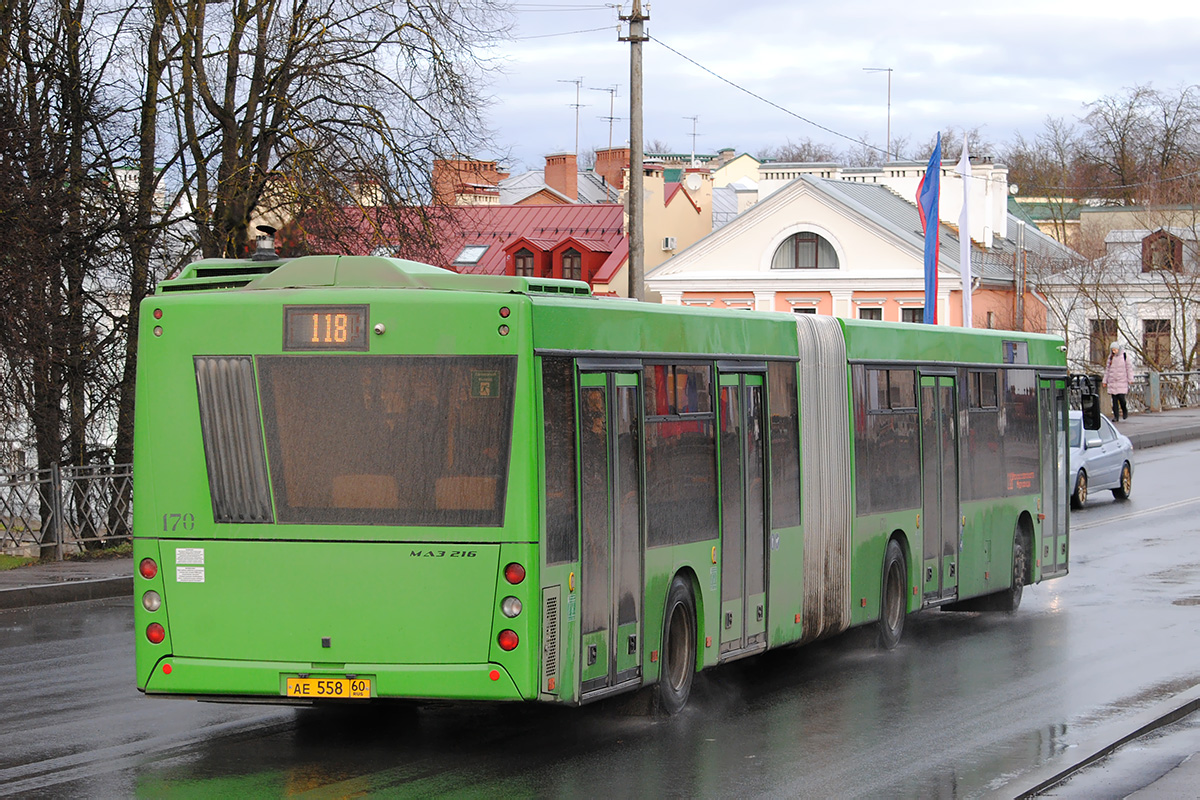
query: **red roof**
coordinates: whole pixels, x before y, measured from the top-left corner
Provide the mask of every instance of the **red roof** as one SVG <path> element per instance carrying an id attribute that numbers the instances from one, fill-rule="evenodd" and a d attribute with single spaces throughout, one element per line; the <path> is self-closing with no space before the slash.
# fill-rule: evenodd
<path id="1" fill-rule="evenodd" d="M 566 204 L 552 205 L 452 206 L 433 209 L 429 219 L 440 254 L 407 254 L 403 245 L 398 246 L 396 256 L 430 261 L 437 266 L 471 274 L 505 274 L 506 247 L 522 238 L 546 252 L 570 239 L 594 253 L 611 254 L 592 280 L 604 282 L 617 272 L 628 253 L 628 242 L 623 229 L 623 206 L 616 204 Z M 388 229 L 395 230 L 393 222 L 373 227 L 365 217 L 351 213 L 349 217 L 362 219 L 361 227 L 349 221 L 342 225 L 336 241 L 323 246 L 309 230 L 308 241 L 310 252 L 330 251 L 368 253 L 381 246 L 387 248 Z M 453 265 L 467 246 L 486 246 L 486 252 L 473 264 Z M 357 226 L 362 233 L 356 237 L 352 232 Z"/>
<path id="2" fill-rule="evenodd" d="M 438 238 L 442 248 L 442 263 L 436 264 L 460 272 L 478 274 L 504 274 L 506 264 L 505 247 L 518 239 L 523 238 L 548 251 L 570 237 L 585 244 L 594 252 L 611 252 L 626 240 L 623 230 L 623 207 L 615 204 L 569 204 L 553 205 L 453 207 L 449 219 L 441 224 Z M 451 266 L 463 248 L 471 245 L 486 245 L 488 249 L 475 265 Z"/>

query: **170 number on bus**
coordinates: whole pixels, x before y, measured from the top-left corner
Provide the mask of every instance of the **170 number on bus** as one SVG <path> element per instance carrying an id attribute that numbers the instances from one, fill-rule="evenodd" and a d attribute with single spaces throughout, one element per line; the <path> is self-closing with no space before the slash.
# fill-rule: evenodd
<path id="1" fill-rule="evenodd" d="M 172 532 L 182 530 L 190 531 L 194 529 L 195 525 L 195 519 L 193 513 L 172 513 L 163 515 L 163 531 Z"/>

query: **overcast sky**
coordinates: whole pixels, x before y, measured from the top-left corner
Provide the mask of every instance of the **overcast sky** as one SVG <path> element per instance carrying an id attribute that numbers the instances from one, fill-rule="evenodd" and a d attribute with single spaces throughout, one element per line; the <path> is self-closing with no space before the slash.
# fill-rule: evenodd
<path id="1" fill-rule="evenodd" d="M 1138 83 L 1169 90 L 1200 81 L 1200 3 L 1158 0 L 1146 3 L 1105 0 L 1005 0 L 989 4 L 881 0 L 737 0 L 661 0 L 650 5 L 649 35 L 658 40 L 644 43 L 645 139 L 663 141 L 679 152 L 691 151 L 692 116 L 698 116 L 696 150 L 705 153 L 729 146 L 744 153 L 809 138 L 845 151 L 855 143 L 807 123 L 738 90 L 668 50 L 667 45 L 730 81 L 836 133 L 883 147 L 887 122 L 887 73 L 864 72 L 864 68 L 891 68 L 891 126 L 893 138 L 906 137 L 913 144 L 928 142 L 938 130 L 980 128 L 985 140 L 997 146 L 1011 140 L 1017 131 L 1032 139 L 1048 115 L 1073 119 L 1082 113 L 1084 104 Z M 492 77 L 489 119 L 498 145 L 495 154 L 514 169 L 542 167 L 544 154 L 575 150 L 575 85 L 564 82 L 583 77 L 579 116 L 579 151 L 609 143 L 609 94 L 591 88 L 618 85 L 612 144 L 628 141 L 629 44 L 617 42 L 617 10 L 584 0 L 534 0 L 516 3 L 514 38 L 496 51 L 504 72 Z"/>

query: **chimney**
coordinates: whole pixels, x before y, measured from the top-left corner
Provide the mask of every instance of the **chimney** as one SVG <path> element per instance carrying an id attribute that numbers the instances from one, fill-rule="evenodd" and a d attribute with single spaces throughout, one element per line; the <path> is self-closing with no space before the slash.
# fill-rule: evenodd
<path id="1" fill-rule="evenodd" d="M 564 195 L 573 202 L 578 202 L 578 177 L 577 158 L 574 153 L 562 153 L 546 156 L 544 179 L 547 186 Z"/>
<path id="2" fill-rule="evenodd" d="M 471 159 L 435 159 L 433 163 L 432 184 L 432 199 L 434 205 L 453 205 L 460 202 L 464 194 L 474 194 L 468 190 L 483 186 L 496 186 L 501 178 L 494 161 L 478 161 Z"/>
<path id="3" fill-rule="evenodd" d="M 630 149 L 626 147 L 616 147 L 618 148 L 601 149 L 596 151 L 596 163 L 594 171 L 604 179 L 608 185 L 618 190 L 625 189 L 624 174 L 630 163 Z"/>

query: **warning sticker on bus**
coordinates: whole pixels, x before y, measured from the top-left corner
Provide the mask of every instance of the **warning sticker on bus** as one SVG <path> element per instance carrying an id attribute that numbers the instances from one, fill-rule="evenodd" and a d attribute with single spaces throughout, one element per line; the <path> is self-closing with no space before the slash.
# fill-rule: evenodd
<path id="1" fill-rule="evenodd" d="M 205 568 L 202 566 L 176 566 L 176 579 L 178 583 L 205 583 Z"/>

